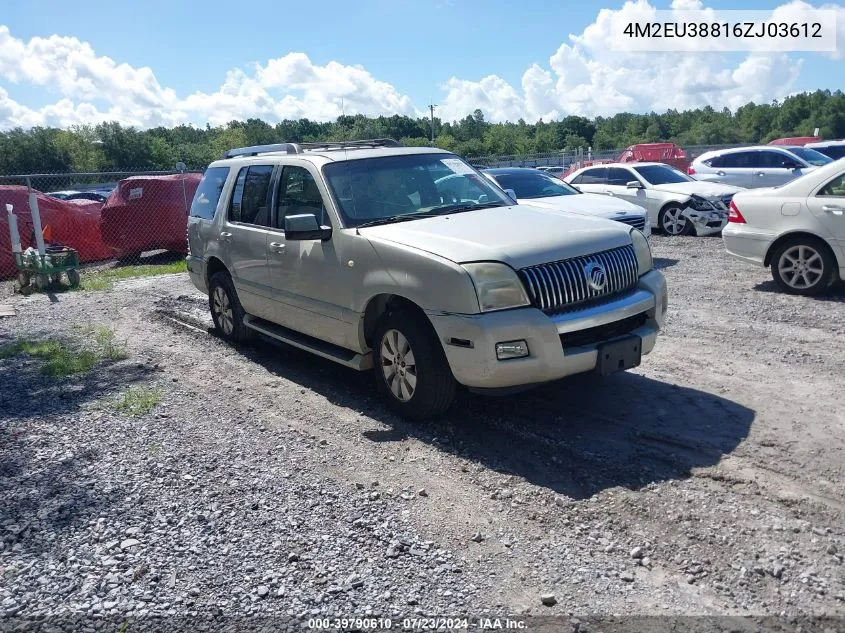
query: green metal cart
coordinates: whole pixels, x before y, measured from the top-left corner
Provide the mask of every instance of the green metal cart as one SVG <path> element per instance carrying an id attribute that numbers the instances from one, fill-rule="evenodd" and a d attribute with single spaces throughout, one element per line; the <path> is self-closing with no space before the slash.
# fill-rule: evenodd
<path id="1" fill-rule="evenodd" d="M 32 251 L 21 253 L 14 253 L 15 262 L 18 270 L 18 279 L 22 293 L 29 294 L 35 288 L 42 290 L 46 289 L 50 284 L 60 282 L 62 274 L 66 274 L 69 284 L 73 287 L 78 286 L 80 281 L 78 252 L 74 249 L 66 247 L 48 246 L 44 256 Z"/>

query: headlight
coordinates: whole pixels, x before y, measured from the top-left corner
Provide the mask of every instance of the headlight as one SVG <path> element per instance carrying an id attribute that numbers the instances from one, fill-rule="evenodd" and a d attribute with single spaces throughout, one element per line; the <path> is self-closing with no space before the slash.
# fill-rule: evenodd
<path id="1" fill-rule="evenodd" d="M 485 262 L 481 263 L 471 263 L 462 265 L 469 274 L 474 284 L 476 291 L 480 308 L 482 312 L 525 306 L 530 303 L 524 288 L 515 271 L 505 264 L 493 262 Z"/>
<path id="2" fill-rule="evenodd" d="M 631 238 L 638 264 L 638 275 L 641 276 L 653 269 L 653 260 L 650 246 L 647 239 L 643 233 L 636 229 L 630 231 Z"/>

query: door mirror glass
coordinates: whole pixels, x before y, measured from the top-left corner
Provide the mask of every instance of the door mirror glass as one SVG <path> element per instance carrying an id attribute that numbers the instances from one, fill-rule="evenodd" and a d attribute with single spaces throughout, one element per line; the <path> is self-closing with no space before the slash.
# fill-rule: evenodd
<path id="1" fill-rule="evenodd" d="M 317 240 L 324 241 L 330 239 L 332 232 L 331 227 L 321 226 L 318 222 L 316 215 L 313 214 L 285 215 L 284 223 L 285 237 L 286 241 Z"/>
<path id="2" fill-rule="evenodd" d="M 515 202 L 517 201 L 517 196 L 514 190 L 512 189 L 504 189 L 505 193 Z"/>
<path id="3" fill-rule="evenodd" d="M 637 180 L 633 180 L 635 181 L 630 181 L 626 183 L 626 187 L 630 189 L 643 189 L 643 186 L 641 182 Z"/>

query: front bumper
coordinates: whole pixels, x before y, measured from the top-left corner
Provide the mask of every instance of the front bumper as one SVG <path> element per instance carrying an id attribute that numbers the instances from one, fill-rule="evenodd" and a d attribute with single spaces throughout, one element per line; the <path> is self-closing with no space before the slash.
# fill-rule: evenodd
<path id="1" fill-rule="evenodd" d="M 658 271 L 652 271 L 641 277 L 634 292 L 612 302 L 566 314 L 549 316 L 538 309 L 531 307 L 474 315 L 428 314 L 441 341 L 453 374 L 458 382 L 468 387 L 480 389 L 499 389 L 547 382 L 571 375 L 595 370 L 597 360 L 597 344 L 629 332 L 642 337 L 642 353 L 647 354 L 654 348 L 658 331 L 663 325 L 667 302 L 666 278 Z M 497 343 L 524 339 L 528 343 L 529 357 L 498 360 L 494 351 Z M 610 333 L 607 339 L 578 343 L 579 334 L 587 332 Z M 624 326 L 630 322 L 634 328 L 622 333 L 617 326 Z M 576 342 L 564 346 L 564 340 Z"/>
<path id="2" fill-rule="evenodd" d="M 721 211 L 716 209 L 708 210 L 700 210 L 690 207 L 686 207 L 684 214 L 693 224 L 696 235 L 703 236 L 717 234 L 728 224 L 728 210 Z"/>

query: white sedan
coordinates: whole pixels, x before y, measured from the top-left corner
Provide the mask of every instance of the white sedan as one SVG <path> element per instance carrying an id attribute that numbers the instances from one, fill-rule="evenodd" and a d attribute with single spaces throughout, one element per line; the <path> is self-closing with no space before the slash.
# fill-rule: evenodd
<path id="1" fill-rule="evenodd" d="M 775 282 L 785 292 L 803 295 L 816 295 L 825 291 L 834 281 L 845 279 L 845 159 L 840 159 L 806 174 L 780 187 L 745 191 L 735 195 L 731 204 L 729 223 L 723 232 L 723 241 L 729 254 L 758 265 L 770 267 Z"/>
<path id="2" fill-rule="evenodd" d="M 625 200 L 647 209 L 653 224 L 667 235 L 707 235 L 719 233 L 728 222 L 728 207 L 732 196 L 743 188 L 714 183 L 700 182 L 666 164 L 651 162 L 605 164 L 583 168 L 567 176 L 564 180 L 584 192 L 602 194 Z"/>
<path id="3" fill-rule="evenodd" d="M 526 168 L 494 168 L 485 170 L 481 173 L 496 185 L 507 192 L 518 204 L 528 204 L 538 207 L 606 218 L 627 224 L 636 228 L 643 232 L 648 239 L 651 235 L 651 226 L 648 214 L 643 208 L 619 199 L 615 199 L 605 196 L 582 193 L 559 179 L 536 169 Z"/>

